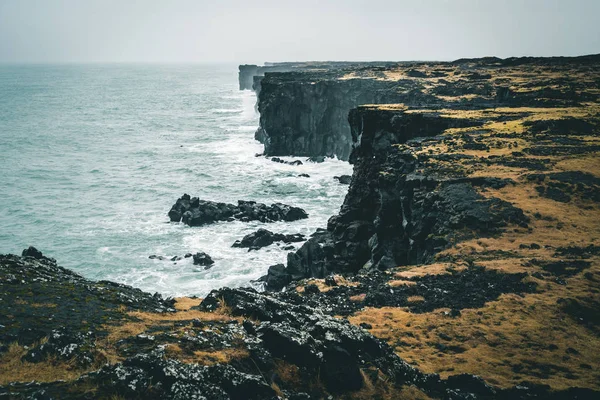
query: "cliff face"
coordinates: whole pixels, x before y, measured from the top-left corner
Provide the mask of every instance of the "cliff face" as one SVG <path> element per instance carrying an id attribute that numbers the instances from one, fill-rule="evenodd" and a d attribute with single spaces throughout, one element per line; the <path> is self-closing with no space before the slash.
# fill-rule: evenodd
<path id="1" fill-rule="evenodd" d="M 510 223 L 527 227 L 528 218 L 523 215 L 522 211 L 499 199 L 485 199 L 475 188 L 504 187 L 510 181 L 486 177 L 468 178 L 458 169 L 449 168 L 438 172 L 434 166 L 438 159 L 444 162 L 459 160 L 464 156 L 444 154 L 436 155 L 421 154 L 412 150 L 422 148 L 423 143 L 444 143 L 440 135 L 448 129 L 470 129 L 482 126 L 485 119 L 462 117 L 459 113 L 443 115 L 434 111 L 411 111 L 401 106 L 397 109 L 362 107 L 351 111 L 349 118 L 353 138 L 357 145 L 350 159 L 355 165 L 353 179 L 340 213 L 329 220 L 326 231 L 319 232 L 298 251 L 288 256 L 288 269 L 294 280 L 311 276 L 323 278 L 330 272 L 355 273 L 365 266 L 384 269 L 396 266 L 432 262 L 435 254 L 443 250 L 452 242 L 469 237 L 490 235 Z"/>
<path id="2" fill-rule="evenodd" d="M 594 73 L 598 57 L 593 56 L 584 58 L 548 59 L 497 59 L 461 60 L 451 63 L 409 63 L 381 66 L 363 65 L 316 69 L 298 68 L 286 73 L 267 73 L 260 81 L 258 96 L 258 110 L 260 114 L 260 126 L 255 137 L 265 145 L 265 154 L 275 156 L 293 155 L 298 156 L 336 156 L 347 161 L 352 149 L 352 140 L 347 120 L 349 110 L 360 105 L 374 104 L 402 103 L 415 107 L 453 107 L 472 108 L 491 107 L 496 105 L 521 106 L 571 106 L 588 101 L 597 101 L 598 94 L 586 90 L 589 78 L 581 81 L 560 73 L 576 67 L 581 72 Z M 528 74 L 533 69 L 537 69 L 538 75 L 533 78 Z"/>
<path id="3" fill-rule="evenodd" d="M 337 157 L 344 160 L 348 160 L 352 147 L 352 141 L 347 120 L 348 110 L 361 104 L 389 102 L 397 102 L 406 97 L 394 91 L 394 85 L 389 82 L 372 80 L 354 80 L 324 79 L 319 74 L 317 79 L 306 78 L 310 73 L 268 74 L 261 81 L 261 87 L 258 97 L 258 110 L 260 114 L 260 127 L 255 138 L 265 144 L 265 155 L 276 156 L 288 155 L 305 156 L 320 156 Z"/>
<path id="4" fill-rule="evenodd" d="M 245 64 L 239 66 L 238 81 L 239 79 L 239 90 L 251 90 L 252 88 L 253 80 L 254 76 L 258 75 L 258 65 L 253 65 Z"/>
<path id="5" fill-rule="evenodd" d="M 506 387 L 526 382 L 529 389 L 544 384 L 558 391 L 572 386 L 598 389 L 597 374 L 589 368 L 600 360 L 586 348 L 600 349 L 599 281 L 600 273 L 600 228 L 596 222 L 600 216 L 600 114 L 598 66 L 587 59 L 580 63 L 569 60 L 533 60 L 481 71 L 478 61 L 463 61 L 472 66 L 459 74 L 474 80 L 459 78 L 432 89 L 446 102 L 421 108 L 411 104 L 360 106 L 349 113 L 350 133 L 355 146 L 348 160 L 355 165 L 351 185 L 339 213 L 330 219 L 326 229 L 318 230 L 297 252 L 289 254 L 287 264 L 271 267 L 266 278 L 267 288 L 275 290 L 289 286 L 281 295 L 335 315 L 346 315 L 352 323 L 368 327 L 374 335 L 387 341 L 402 358 L 444 378 L 459 373 L 478 373 L 486 381 Z M 422 68 L 410 74 L 432 76 L 432 69 Z M 492 91 L 481 91 L 491 80 L 498 86 Z"/>

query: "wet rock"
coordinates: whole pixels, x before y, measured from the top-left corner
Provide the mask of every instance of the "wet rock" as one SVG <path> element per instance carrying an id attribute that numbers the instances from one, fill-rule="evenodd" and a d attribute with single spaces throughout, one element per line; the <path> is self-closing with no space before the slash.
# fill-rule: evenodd
<path id="1" fill-rule="evenodd" d="M 340 176 L 334 176 L 334 180 L 335 179 L 341 184 L 349 185 L 351 182 L 352 176 L 350 175 L 342 175 Z"/>
<path id="2" fill-rule="evenodd" d="M 310 175 L 308 174 L 302 173 L 304 174 L 299 174 L 298 177 L 301 177 L 310 178 Z"/>
<path id="3" fill-rule="evenodd" d="M 262 228 L 257 231 L 246 236 L 241 240 L 236 241 L 232 246 L 233 247 L 249 248 L 249 250 L 254 250 L 271 245 L 275 242 L 282 242 L 288 244 L 290 243 L 304 241 L 305 239 L 304 235 L 300 234 L 284 234 L 274 233 L 268 230 Z"/>
<path id="4" fill-rule="evenodd" d="M 193 255 L 193 261 L 194 265 L 198 265 L 208 267 L 212 266 L 214 264 L 214 260 L 207 254 L 203 252 L 197 252 L 197 253 Z"/>
<path id="5" fill-rule="evenodd" d="M 323 163 L 325 160 L 325 156 L 313 156 L 306 159 L 306 161 L 314 163 Z"/>
<path id="6" fill-rule="evenodd" d="M 290 161 L 286 161 L 278 157 L 272 157 L 270 160 L 274 162 L 286 164 L 291 165 L 303 165 L 302 161 L 298 160 Z"/>
<path id="7" fill-rule="evenodd" d="M 32 246 L 31 246 L 26 249 L 24 249 L 22 253 L 22 257 L 31 257 L 36 259 L 42 261 L 48 262 L 52 264 L 56 264 L 56 260 L 53 258 L 49 258 L 44 256 L 41 251 Z"/>
<path id="8" fill-rule="evenodd" d="M 244 222 L 256 220 L 263 222 L 285 221 L 289 222 L 301 219 L 308 218 L 308 214 L 300 208 L 278 203 L 273 204 L 270 206 L 252 201 L 244 201 L 240 200 L 237 205 L 201 200 L 195 197 L 191 199 L 189 195 L 184 194 L 173 206 L 169 212 L 169 217 L 173 222 L 177 222 L 181 221 L 190 226 L 199 226 L 220 221 L 231 221 L 236 219 Z"/>
<path id="9" fill-rule="evenodd" d="M 278 291 L 282 289 L 286 286 L 291 282 L 291 276 L 287 272 L 285 266 L 282 264 L 275 264 L 277 265 L 270 266 L 266 278 L 266 289 L 273 291 Z"/>

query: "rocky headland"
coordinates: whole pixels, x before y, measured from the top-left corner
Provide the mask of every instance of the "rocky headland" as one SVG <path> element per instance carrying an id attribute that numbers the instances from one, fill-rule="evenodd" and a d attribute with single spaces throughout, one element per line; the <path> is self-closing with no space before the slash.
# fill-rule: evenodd
<path id="1" fill-rule="evenodd" d="M 334 156 L 349 160 L 355 167 L 342 209 L 283 263 L 270 267 L 263 280 L 267 291 L 222 287 L 203 298 L 164 299 L 121 284 L 86 280 L 32 248 L 18 255 L 0 255 L 0 398 L 287 399 L 593 399 L 600 397 L 600 225 L 600 56 L 574 58 L 534 58 L 457 60 L 451 63 L 420 63 L 265 72 L 257 102 L 261 117 L 260 138 L 265 144 L 265 155 Z M 183 195 L 169 213 L 169 219 L 202 229 L 203 224 L 229 220 L 290 221 L 305 217 L 305 211 L 282 204 L 268 205 L 242 201 L 237 205 L 209 202 Z M 240 240 L 236 247 L 262 247 L 277 241 L 295 242 L 304 238 L 261 230 Z"/>

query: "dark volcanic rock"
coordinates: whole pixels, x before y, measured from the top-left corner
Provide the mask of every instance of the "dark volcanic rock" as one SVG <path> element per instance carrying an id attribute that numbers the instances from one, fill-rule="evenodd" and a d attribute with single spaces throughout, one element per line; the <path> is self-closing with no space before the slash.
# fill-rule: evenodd
<path id="1" fill-rule="evenodd" d="M 196 197 L 192 198 L 185 193 L 173 206 L 168 214 L 171 221 L 176 222 L 182 221 L 186 224 L 192 226 L 199 226 L 220 221 L 230 221 L 235 219 L 243 221 L 248 221 L 257 220 L 263 222 L 286 221 L 288 222 L 308 218 L 308 214 L 300 208 L 278 203 L 273 204 L 270 206 L 252 201 L 244 201 L 240 200 L 237 205 L 200 200 Z"/>
<path id="2" fill-rule="evenodd" d="M 39 260 L 44 261 L 51 263 L 56 264 L 56 260 L 52 258 L 45 257 L 42 253 L 42 252 L 32 246 L 28 248 L 23 250 L 22 255 L 22 257 L 31 257 Z"/>
<path id="3" fill-rule="evenodd" d="M 354 149 L 351 160 L 356 167 L 350 188 L 339 214 L 329 219 L 326 231 L 318 231 L 295 253 L 289 254 L 287 265 L 289 275 L 294 280 L 309 277 L 323 278 L 332 272 L 355 273 L 367 265 L 382 269 L 403 265 L 430 262 L 436 254 L 453 243 L 473 237 L 495 235 L 510 223 L 526 228 L 528 219 L 521 210 L 503 200 L 481 196 L 479 190 L 486 187 L 499 188 L 513 183 L 509 180 L 486 178 L 467 178 L 457 173 L 455 178 L 441 177 L 434 171 L 426 175 L 421 172 L 427 167 L 426 158 L 417 158 L 392 144 L 405 142 L 417 136 L 435 137 L 449 127 L 472 126 L 479 121 L 444 118 L 435 113 L 406 114 L 401 111 L 372 110 L 367 107 L 354 110 L 349 115 L 354 138 L 358 144 Z"/>
<path id="4" fill-rule="evenodd" d="M 266 284 L 265 289 L 273 291 L 278 291 L 282 289 L 290 283 L 291 279 L 290 275 L 288 274 L 284 265 L 282 264 L 277 264 L 269 267 L 268 272 L 266 276 Z"/>
<path id="5" fill-rule="evenodd" d="M 197 252 L 197 253 L 193 255 L 193 264 L 207 267 L 206 269 L 210 268 L 214 263 L 213 259 L 207 254 L 203 252 Z"/>
<path id="6" fill-rule="evenodd" d="M 554 261 L 532 259 L 531 264 L 541 267 L 544 270 L 556 276 L 561 277 L 570 277 L 583 271 L 591 266 L 591 262 L 580 260 L 564 260 Z"/>
<path id="7" fill-rule="evenodd" d="M 365 305 L 378 307 L 391 306 L 409 307 L 412 312 L 429 312 L 439 308 L 449 308 L 453 310 L 458 310 L 466 308 L 479 308 L 489 301 L 496 300 L 502 293 L 530 293 L 535 292 L 536 284 L 521 282 L 528 275 L 524 273 L 506 274 L 476 266 L 473 266 L 462 272 L 452 272 L 448 274 L 436 275 L 428 275 L 414 279 L 415 285 L 390 288 L 386 284 L 368 292 L 365 301 Z M 412 304 L 406 300 L 412 296 L 423 296 L 423 301 Z"/>
<path id="8" fill-rule="evenodd" d="M 578 196 L 584 199 L 596 202 L 600 202 L 600 179 L 594 175 L 577 171 L 567 171 L 563 172 L 544 174 L 532 174 L 527 177 L 528 180 L 541 184 L 535 188 L 541 196 L 546 197 L 559 202 L 567 202 L 571 201 L 572 196 Z"/>
<path id="9" fill-rule="evenodd" d="M 337 157 L 344 160 L 348 159 L 353 145 L 347 121 L 347 114 L 350 109 L 361 104 L 371 104 L 387 102 L 397 103 L 408 97 L 394 90 L 395 83 L 375 80 L 338 80 L 340 74 L 333 72 L 329 74 L 305 72 L 267 75 L 261 82 L 261 90 L 258 97 L 258 109 L 260 113 L 260 126 L 255 138 L 265 144 L 265 155 L 282 156 L 287 155 L 315 157 Z M 315 84 L 306 84 L 311 81 Z"/>
<path id="10" fill-rule="evenodd" d="M 556 250 L 555 257 L 580 258 L 589 258 L 595 255 L 600 255 L 600 246 L 594 245 L 590 245 L 585 247 L 570 246 L 564 247 L 558 247 Z"/>
<path id="11" fill-rule="evenodd" d="M 273 157 L 272 156 L 271 161 L 275 162 L 280 163 L 291 165 L 303 165 L 302 161 L 298 160 L 290 161 L 286 161 L 278 157 Z"/>
<path id="12" fill-rule="evenodd" d="M 339 183 L 349 185 L 351 182 L 352 176 L 348 175 L 342 175 L 340 176 L 334 176 L 334 180 L 335 178 Z"/>
<path id="13" fill-rule="evenodd" d="M 233 289 L 226 288 L 210 293 L 200 305 L 200 310 L 209 311 L 219 308 L 221 300 L 231 307 L 233 314 L 256 319 L 261 322 L 255 330 L 264 346 L 273 356 L 295 364 L 317 375 L 330 392 L 338 393 L 362 387 L 363 381 L 360 377 L 360 367 L 366 364 L 376 367 L 399 383 L 410 383 L 422 387 L 427 387 L 427 391 L 439 389 L 439 377 L 421 373 L 397 357 L 389 346 L 375 338 L 360 328 L 352 325 L 346 321 L 320 314 L 310 307 L 292 305 L 249 289 Z"/>
<path id="14" fill-rule="evenodd" d="M 242 317 L 244 322 L 224 321 L 221 312 L 214 319 L 183 320 L 177 317 L 167 323 L 148 327 L 146 332 L 128 337 L 112 344 L 123 360 L 114 364 L 107 364 L 70 381 L 11 383 L 0 386 L 0 398 L 69 399 L 113 397 L 155 399 L 241 399 L 272 400 L 282 393 L 288 398 L 344 398 L 365 385 L 364 373 L 396 387 L 415 386 L 434 398 L 471 399 L 485 398 L 536 399 L 596 398 L 599 393 L 585 389 L 574 389 L 552 392 L 546 387 L 523 385 L 509 389 L 495 388 L 473 375 L 460 375 L 441 380 L 438 375 L 422 373 L 399 358 L 390 346 L 346 320 L 326 315 L 312 302 L 294 304 L 295 299 L 315 300 L 345 287 L 335 287 L 326 293 L 307 289 L 305 294 L 291 293 L 267 294 L 248 289 L 222 289 L 212 291 L 195 309 L 212 312 L 226 305 L 232 315 Z M 28 350 L 23 359 L 32 363 L 54 360 L 74 368 L 87 368 L 105 362 L 95 344 L 108 333 L 89 329 L 90 321 L 95 328 L 103 329 L 105 324 L 131 321 L 121 309 L 151 312 L 174 312 L 173 303 L 128 287 L 108 282 L 92 282 L 45 260 L 3 254 L 0 258 L 0 295 L 7 314 L 0 314 L 3 343 L 15 341 L 30 344 L 46 336 L 48 340 Z M 176 345 L 182 355 L 193 355 L 199 351 L 222 351 L 243 346 L 239 357 L 227 363 L 203 365 L 178 361 L 168 350 L 171 344 Z M 455 284 L 459 290 L 466 290 L 457 277 L 442 285 L 423 276 L 424 296 L 453 296 L 443 292 Z M 562 309 L 576 317 L 597 320 L 596 310 L 565 302 Z M 283 363 L 297 370 L 297 381 L 283 380 L 279 368 Z M 29 315 L 50 298 L 59 299 L 59 303 L 45 309 L 38 315 Z M 386 274 L 378 271 L 371 277 L 363 277 L 374 289 Z M 502 292 L 512 278 L 488 279 Z M 28 324 L 28 331 L 21 329 L 17 337 L 9 335 L 22 324 Z M 484 292 L 477 283 L 469 286 L 473 292 Z M 36 306 L 27 306 L 23 293 Z M 571 354 L 577 354 L 575 349 L 566 349 Z M 312 386 L 316 378 L 321 385 Z"/>
<path id="15" fill-rule="evenodd" d="M 389 273 L 376 270 L 352 277 L 353 286 L 340 285 L 323 292 L 306 290 L 310 285 L 306 286 L 302 297 L 294 291 L 278 292 L 278 297 L 290 303 L 318 308 L 329 315 L 349 315 L 366 307 L 407 307 L 412 312 L 417 313 L 430 312 L 436 309 L 448 308 L 459 316 L 461 308 L 482 308 L 487 302 L 496 300 L 502 293 L 516 293 L 520 294 L 536 292 L 536 284 L 522 281 L 528 274 L 508 274 L 474 265 L 463 271 L 452 269 L 445 274 L 423 276 L 406 279 L 415 283 L 409 286 L 391 287 L 388 282 L 393 278 Z M 415 302 L 408 301 L 413 296 L 419 296 L 423 301 Z M 362 296 L 363 300 L 349 299 Z"/>
<path id="16" fill-rule="evenodd" d="M 288 234 L 290 235 L 275 233 L 262 228 L 255 232 L 247 235 L 241 240 L 236 241 L 232 246 L 233 247 L 249 248 L 249 250 L 254 250 L 271 245 L 275 242 L 282 242 L 288 244 L 290 243 L 304 241 L 305 239 L 304 235 L 300 234 Z"/>
<path id="17" fill-rule="evenodd" d="M 46 342 L 28 351 L 22 360 L 34 363 L 44 361 L 51 357 L 54 360 L 66 362 L 68 361 L 73 362 L 80 368 L 87 368 L 94 362 L 96 349 L 92 332 L 78 333 L 69 332 L 66 328 L 60 328 L 52 331 L 48 337 Z"/>
<path id="18" fill-rule="evenodd" d="M 0 255 L 0 295 L 3 311 L 0 315 L 0 343 L 9 343 L 17 341 L 22 345 L 30 345 L 61 328 L 74 337 L 80 334 L 86 336 L 91 327 L 99 328 L 109 319 L 118 320 L 124 318 L 126 311 L 172 312 L 174 301 L 170 299 L 164 299 L 158 294 L 152 295 L 132 287 L 107 281 L 90 281 L 75 273 L 59 266 L 53 260 L 46 257 L 36 258 L 11 255 Z M 48 349 L 60 347 L 60 342 L 49 341 Z M 80 343 L 79 338 L 72 343 Z M 32 307 L 28 304 L 35 304 L 39 306 Z"/>

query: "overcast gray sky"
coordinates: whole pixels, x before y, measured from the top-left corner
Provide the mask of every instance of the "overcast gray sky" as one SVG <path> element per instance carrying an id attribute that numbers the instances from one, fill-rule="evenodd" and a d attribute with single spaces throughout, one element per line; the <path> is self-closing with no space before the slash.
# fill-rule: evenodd
<path id="1" fill-rule="evenodd" d="M 247 62 L 313 60 L 443 60 L 491 55 L 503 57 L 528 55 L 543 56 L 600 53 L 600 0 L 292 0 L 209 0 L 0 0 L 0 62 Z"/>

